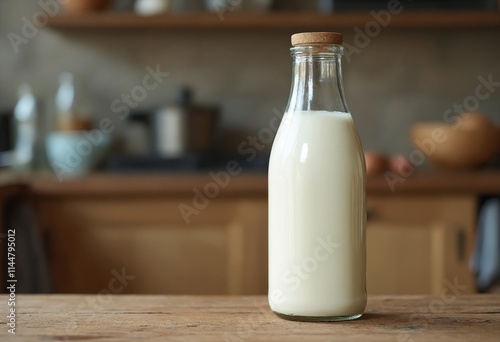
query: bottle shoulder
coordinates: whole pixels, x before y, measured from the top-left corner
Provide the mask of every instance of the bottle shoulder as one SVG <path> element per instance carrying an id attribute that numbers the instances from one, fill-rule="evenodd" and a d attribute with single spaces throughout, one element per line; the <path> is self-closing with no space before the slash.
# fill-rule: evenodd
<path id="1" fill-rule="evenodd" d="M 271 150 L 270 165 L 270 170 L 275 168 L 280 169 L 294 167 L 298 168 L 311 167 L 327 167 L 333 169 L 343 167 L 354 171 L 360 169 L 363 162 L 363 150 L 350 113 L 333 114 L 326 112 L 324 113 L 296 113 L 286 114 L 279 128 Z"/>

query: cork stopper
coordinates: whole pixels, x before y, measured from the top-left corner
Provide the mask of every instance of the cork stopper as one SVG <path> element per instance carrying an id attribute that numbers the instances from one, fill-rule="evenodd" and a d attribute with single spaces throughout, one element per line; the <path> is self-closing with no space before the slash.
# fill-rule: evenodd
<path id="1" fill-rule="evenodd" d="M 292 46 L 304 45 L 327 44 L 334 44 L 341 45 L 343 41 L 343 37 L 342 34 L 334 32 L 306 32 L 304 33 L 298 33 L 292 35 L 291 40 Z"/>

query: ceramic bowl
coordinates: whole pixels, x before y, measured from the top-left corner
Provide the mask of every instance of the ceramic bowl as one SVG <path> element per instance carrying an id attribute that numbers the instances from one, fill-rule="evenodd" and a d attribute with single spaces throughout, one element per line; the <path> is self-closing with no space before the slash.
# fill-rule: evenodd
<path id="1" fill-rule="evenodd" d="M 206 6 L 210 11 L 215 12 L 227 12 L 243 10 L 246 11 L 265 11 L 270 9 L 273 1 L 271 0 L 205 0 Z"/>
<path id="2" fill-rule="evenodd" d="M 47 136 L 45 145 L 47 158 L 51 166 L 59 179 L 85 175 L 94 169 L 104 156 L 110 143 L 110 135 L 98 130 L 90 131 L 52 132 Z"/>

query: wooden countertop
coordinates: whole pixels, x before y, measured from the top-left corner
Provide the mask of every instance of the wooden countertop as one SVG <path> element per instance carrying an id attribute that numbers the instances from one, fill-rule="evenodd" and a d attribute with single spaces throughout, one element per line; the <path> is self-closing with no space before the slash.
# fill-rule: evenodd
<path id="1" fill-rule="evenodd" d="M 147 296 L 113 295 L 106 296 L 90 295 L 17 295 L 16 336 L 9 334 L 7 330 L 7 295 L 0 295 L 1 317 L 0 341 L 33 341 L 37 340 L 104 341 L 251 341 L 396 341 L 498 341 L 500 334 L 500 295 L 456 295 L 449 292 L 440 297 L 420 296 L 370 296 L 365 314 L 357 321 L 328 323 L 311 323 L 286 321 L 271 313 L 264 296 L 243 297 L 215 296 Z"/>
<path id="2" fill-rule="evenodd" d="M 143 195 L 147 196 L 182 195 L 193 196 L 193 188 L 202 190 L 207 184 L 215 182 L 208 174 L 136 174 L 130 175 L 108 174 L 94 174 L 86 177 L 59 181 L 51 175 L 16 176 L 6 173 L 0 174 L 0 188 L 10 185 L 24 185 L 37 195 L 42 197 L 59 196 L 130 196 Z M 367 181 L 367 193 L 372 194 L 434 194 L 453 193 L 488 194 L 500 194 L 500 170 L 486 170 L 473 172 L 453 173 L 441 173 L 423 172 L 406 178 L 402 177 L 392 180 L 392 186 L 384 176 L 369 177 Z M 227 186 L 219 186 L 221 196 L 267 196 L 267 175 L 263 173 L 251 174 L 247 173 L 231 177 Z"/>

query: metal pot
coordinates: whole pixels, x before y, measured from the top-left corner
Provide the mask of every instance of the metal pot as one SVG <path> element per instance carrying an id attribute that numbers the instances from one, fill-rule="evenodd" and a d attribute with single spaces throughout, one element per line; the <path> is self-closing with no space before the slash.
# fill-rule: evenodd
<path id="1" fill-rule="evenodd" d="M 217 122 L 218 111 L 217 108 L 172 106 L 159 109 L 152 114 L 152 125 L 154 140 L 154 150 L 157 155 L 164 157 L 176 157 L 188 154 L 198 154 L 212 152 L 214 144 L 214 138 Z"/>
<path id="2" fill-rule="evenodd" d="M 218 108 L 212 107 L 195 106 L 191 105 L 191 92 L 187 89 L 181 89 L 177 103 L 171 106 L 163 107 L 147 113 L 137 113 L 130 116 L 130 120 L 144 122 L 150 128 L 151 144 L 151 149 L 154 154 L 160 157 L 177 157 L 189 154 L 203 154 L 213 152 L 214 147 L 215 133 L 218 121 Z"/>

